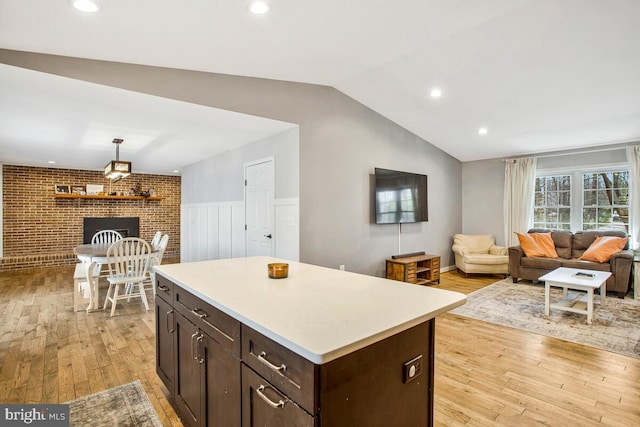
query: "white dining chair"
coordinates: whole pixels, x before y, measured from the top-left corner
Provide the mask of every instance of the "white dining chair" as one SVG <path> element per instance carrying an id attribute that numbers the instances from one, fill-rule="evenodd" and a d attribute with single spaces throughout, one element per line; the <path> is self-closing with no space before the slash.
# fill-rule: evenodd
<path id="1" fill-rule="evenodd" d="M 93 235 L 91 243 L 94 244 L 107 244 L 113 243 L 123 238 L 123 237 L 118 231 L 112 230 L 101 230 Z"/>
<path id="2" fill-rule="evenodd" d="M 155 248 L 159 243 L 162 236 L 162 235 L 161 231 L 157 231 L 154 235 L 150 243 L 153 251 Z"/>
<path id="3" fill-rule="evenodd" d="M 157 265 L 161 265 L 164 253 L 168 244 L 169 234 L 163 235 L 158 244 L 154 247 L 154 251 L 150 257 L 150 265 L 148 271 L 148 277 L 144 284 L 144 289 L 151 289 L 153 293 L 155 297 L 156 291 L 155 272 L 153 266 Z"/>
<path id="4" fill-rule="evenodd" d="M 145 240 L 138 238 L 124 238 L 117 241 L 110 246 L 107 252 L 107 260 L 109 271 L 107 278 L 109 285 L 103 309 L 106 309 L 110 301 L 111 303 L 111 317 L 115 314 L 116 305 L 119 300 L 125 299 L 129 300 L 133 297 L 140 297 L 146 310 L 150 309 L 143 286 L 143 282 L 147 279 L 147 274 L 150 262 L 151 247 Z M 122 294 L 120 292 L 122 285 Z"/>
<path id="5" fill-rule="evenodd" d="M 118 231 L 112 230 L 101 230 L 94 234 L 91 241 L 92 244 L 111 244 L 123 238 L 123 237 Z M 97 269 L 100 273 L 100 277 L 107 277 L 108 271 L 104 269 L 102 264 L 97 264 Z"/>

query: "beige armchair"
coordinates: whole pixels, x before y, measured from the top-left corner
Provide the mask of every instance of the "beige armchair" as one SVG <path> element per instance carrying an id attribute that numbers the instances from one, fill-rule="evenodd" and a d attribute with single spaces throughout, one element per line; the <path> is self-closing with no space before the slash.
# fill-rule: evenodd
<path id="1" fill-rule="evenodd" d="M 501 274 L 506 277 L 508 273 L 509 263 L 508 249 L 506 247 L 496 246 L 494 237 L 490 235 L 470 235 L 456 234 L 454 237 L 454 242 L 452 249 L 455 255 L 455 261 L 456 267 L 467 275 L 470 273 Z"/>

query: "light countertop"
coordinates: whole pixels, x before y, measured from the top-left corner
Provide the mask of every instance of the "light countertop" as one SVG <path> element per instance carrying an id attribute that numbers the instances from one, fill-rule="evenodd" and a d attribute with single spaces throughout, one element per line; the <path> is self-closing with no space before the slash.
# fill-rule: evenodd
<path id="1" fill-rule="evenodd" d="M 465 303 L 466 298 L 464 294 L 301 263 L 266 257 L 240 258 L 164 265 L 153 267 L 163 276 L 243 323 L 314 363 L 323 364 L 414 326 Z M 269 279 L 266 265 L 273 262 L 287 262 L 289 266 L 288 279 Z"/>

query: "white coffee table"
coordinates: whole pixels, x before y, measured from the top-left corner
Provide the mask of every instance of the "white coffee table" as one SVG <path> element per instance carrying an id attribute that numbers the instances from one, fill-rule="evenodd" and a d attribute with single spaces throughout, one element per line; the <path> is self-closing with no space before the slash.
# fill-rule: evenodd
<path id="1" fill-rule="evenodd" d="M 577 269 L 560 267 L 540 277 L 539 280 L 545 282 L 545 315 L 549 316 L 550 312 L 550 308 L 583 314 L 587 314 L 587 323 L 591 325 L 593 317 L 593 295 L 595 289 L 600 289 L 600 304 L 605 305 L 606 287 L 606 280 L 612 274 L 609 272 Z M 563 288 L 563 299 L 556 303 L 550 305 L 550 286 L 559 287 Z M 586 294 L 581 293 L 569 294 L 568 289 L 582 291 L 586 291 Z M 578 273 L 584 273 L 593 276 L 587 277 L 580 277 L 575 275 Z"/>

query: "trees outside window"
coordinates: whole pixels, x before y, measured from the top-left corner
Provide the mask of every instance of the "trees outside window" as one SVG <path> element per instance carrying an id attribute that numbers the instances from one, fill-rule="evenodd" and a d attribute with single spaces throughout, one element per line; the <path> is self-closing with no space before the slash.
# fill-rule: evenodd
<path id="1" fill-rule="evenodd" d="M 541 174 L 536 178 L 534 208 L 534 228 L 575 230 L 618 229 L 628 232 L 629 216 L 629 175 L 627 170 L 618 168 L 614 170 L 590 171 L 579 171 L 551 174 Z M 582 186 L 572 184 L 581 182 Z"/>

